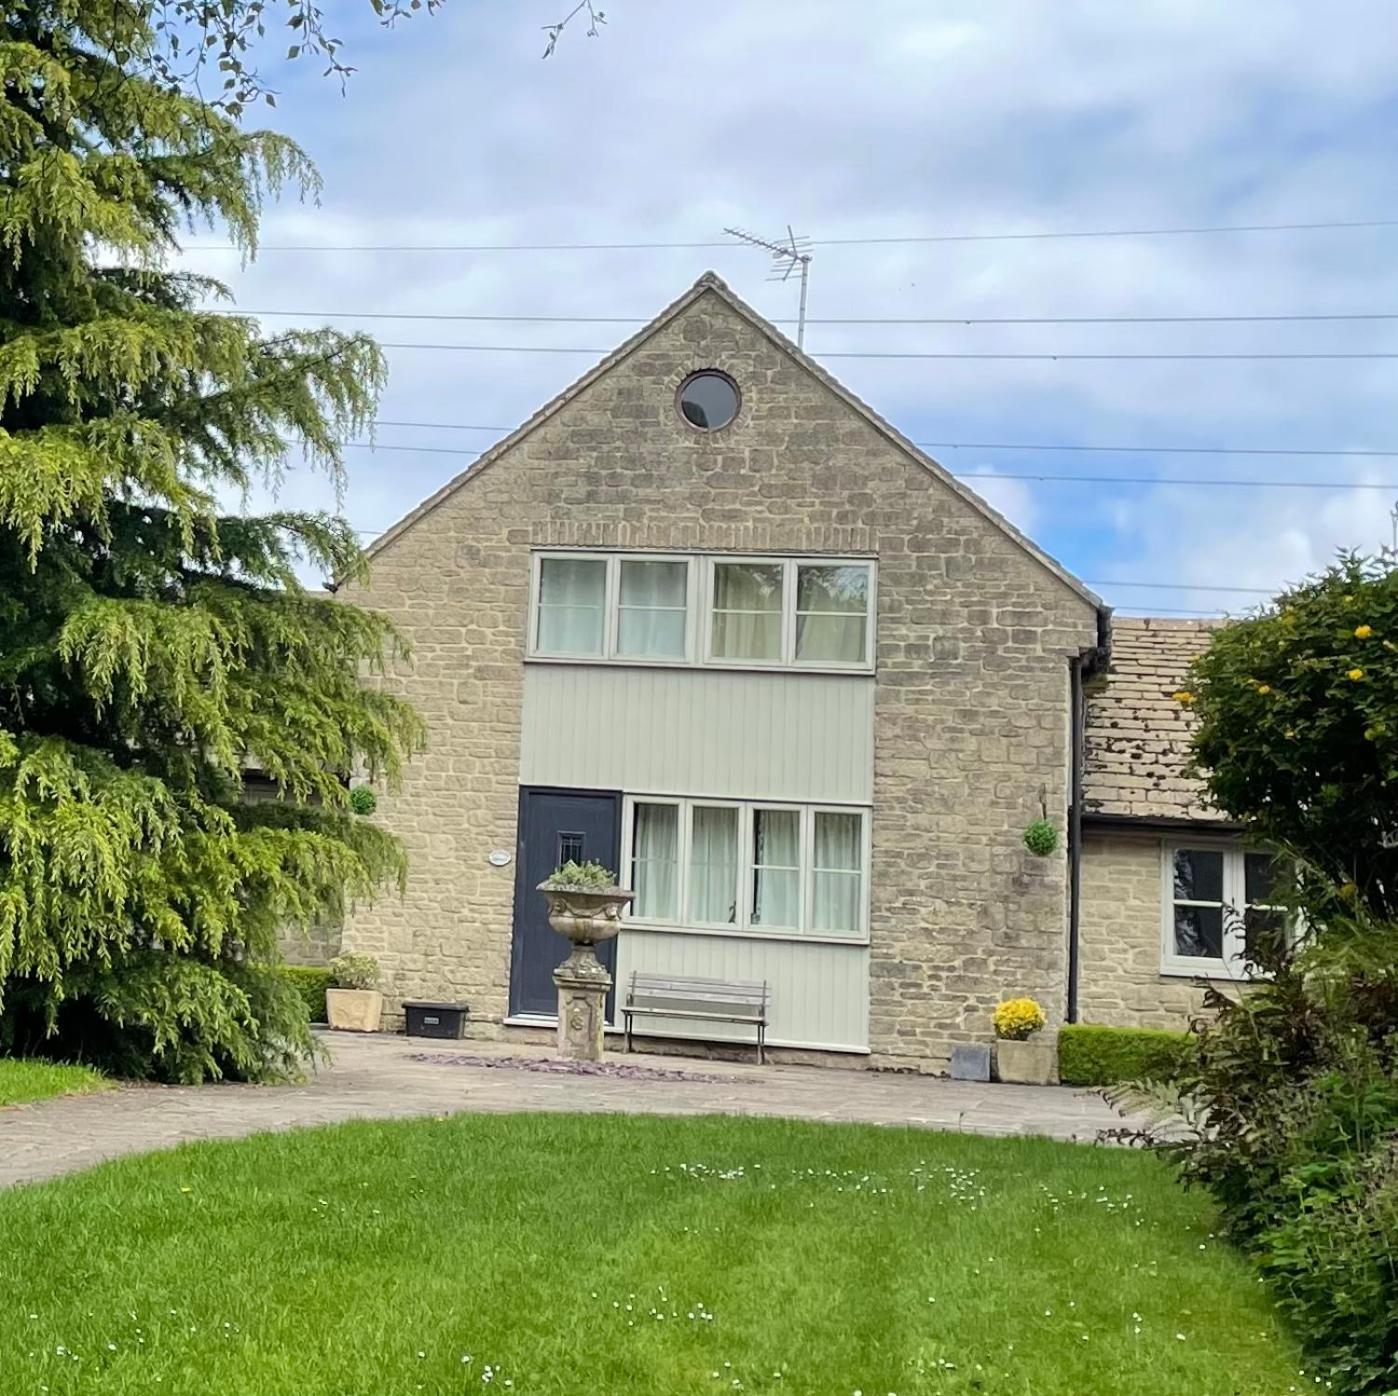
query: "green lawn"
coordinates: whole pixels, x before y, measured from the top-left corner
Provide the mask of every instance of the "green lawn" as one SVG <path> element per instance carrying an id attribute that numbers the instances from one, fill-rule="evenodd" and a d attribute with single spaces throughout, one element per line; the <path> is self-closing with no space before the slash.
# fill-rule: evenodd
<path id="1" fill-rule="evenodd" d="M 110 1083 L 96 1071 L 86 1067 L 55 1064 L 33 1059 L 17 1059 L 0 1057 L 0 1108 L 27 1103 L 53 1096 L 104 1089 Z"/>
<path id="2" fill-rule="evenodd" d="M 1179 1191 L 1162 1165 L 1144 1154 L 1032 1140 L 991 1140 L 945 1133 L 720 1118 L 461 1116 L 394 1124 L 362 1123 L 131 1158 L 71 1179 L 0 1194 L 0 1367 L 4 1392 L 269 1396 L 431 1396 L 496 1389 L 520 1396 L 666 1396 L 670 1393 L 986 1393 L 990 1396 L 1236 1396 L 1314 1388 L 1246 1265 L 1212 1236 L 1206 1204 Z"/>

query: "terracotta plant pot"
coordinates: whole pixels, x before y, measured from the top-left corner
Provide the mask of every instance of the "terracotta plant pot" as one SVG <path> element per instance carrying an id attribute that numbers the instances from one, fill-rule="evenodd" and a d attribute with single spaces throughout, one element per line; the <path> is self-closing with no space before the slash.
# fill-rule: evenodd
<path id="1" fill-rule="evenodd" d="M 1051 1085 L 1057 1080 L 1057 1065 L 1055 1043 L 1037 1036 L 1024 1040 L 997 1039 L 995 1046 L 996 1077 L 1000 1082 L 1035 1085 Z"/>
<path id="2" fill-rule="evenodd" d="M 332 1029 L 365 1032 L 375 1032 L 379 1030 L 383 1004 L 383 994 L 377 990 L 327 988 L 326 994 L 327 1022 Z"/>

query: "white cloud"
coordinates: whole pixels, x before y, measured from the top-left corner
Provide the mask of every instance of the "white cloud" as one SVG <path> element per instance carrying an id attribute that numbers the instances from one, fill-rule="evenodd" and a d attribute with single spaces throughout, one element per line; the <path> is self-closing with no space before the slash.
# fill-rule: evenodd
<path id="1" fill-rule="evenodd" d="M 311 73 L 292 72 L 277 112 L 325 168 L 325 207 L 281 206 L 269 214 L 264 242 L 419 243 L 707 240 L 729 222 L 822 237 L 1381 218 L 1398 173 L 1390 138 L 1393 55 L 1385 0 L 1339 0 L 1321 26 L 1305 8 L 1205 0 L 1068 0 L 810 1 L 802 5 L 615 0 L 599 40 L 572 29 L 546 64 L 537 25 L 557 17 L 554 0 L 476 0 L 386 34 L 351 35 L 360 67 L 346 98 Z M 812 275 L 812 315 L 1091 315 L 1398 310 L 1392 230 L 1119 239 L 818 247 Z M 1030 362 L 829 359 L 831 370 L 917 440 L 1394 447 L 1398 361 Z M 585 253 L 269 253 L 245 272 L 225 253 L 191 259 L 226 276 L 251 308 L 650 316 L 711 264 L 764 314 L 791 316 L 794 289 L 767 283 L 765 260 L 744 247 Z M 1385 495 L 1056 485 L 1001 479 L 975 486 L 1081 574 L 1266 585 L 1323 563 L 1335 548 L 1387 541 Z M 1398 325 L 810 326 L 812 351 L 900 348 L 942 351 L 1098 353 L 1395 349 Z M 394 351 L 385 418 L 511 426 L 587 366 L 588 357 Z M 1356 478 L 1366 462 L 1328 459 L 1101 456 L 938 451 L 952 467 L 989 464 L 1002 475 L 1038 472 Z M 464 457 L 354 453 L 348 506 L 356 524 L 380 528 L 466 463 Z M 366 321 L 384 341 L 612 346 L 628 326 Z M 464 448 L 487 444 L 489 434 L 383 428 L 382 441 Z M 1129 592 L 1113 600 L 1212 605 L 1220 594 Z M 322 483 L 293 480 L 296 500 L 329 499 Z M 1371 468 L 1372 479 L 1398 478 L 1398 460 Z"/>

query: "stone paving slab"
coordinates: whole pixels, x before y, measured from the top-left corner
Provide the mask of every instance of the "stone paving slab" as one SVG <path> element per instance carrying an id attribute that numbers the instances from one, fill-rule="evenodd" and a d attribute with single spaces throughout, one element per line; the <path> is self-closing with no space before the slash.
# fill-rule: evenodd
<path id="1" fill-rule="evenodd" d="M 0 1186 L 40 1180 L 87 1168 L 107 1159 L 203 1139 L 223 1139 L 362 1118 L 385 1119 L 462 1112 L 600 1112 L 690 1115 L 718 1113 L 948 1129 L 991 1135 L 1036 1134 L 1087 1142 L 1124 1121 L 1097 1096 L 1068 1088 L 970 1083 L 913 1075 L 799 1066 L 697 1061 L 639 1053 L 628 1057 L 609 1052 L 607 1060 L 650 1069 L 650 1074 L 559 1075 L 510 1068 L 497 1059 L 547 1058 L 549 1050 L 516 1043 L 444 1042 L 398 1036 L 324 1033 L 331 1056 L 304 1085 L 271 1087 L 225 1084 L 194 1087 L 134 1086 L 0 1110 Z M 451 1061 L 452 1057 L 492 1058 L 491 1064 Z"/>

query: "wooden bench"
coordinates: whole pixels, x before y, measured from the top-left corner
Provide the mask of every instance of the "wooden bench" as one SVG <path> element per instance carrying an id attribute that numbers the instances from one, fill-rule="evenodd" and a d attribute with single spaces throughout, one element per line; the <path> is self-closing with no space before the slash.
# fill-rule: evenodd
<path id="1" fill-rule="evenodd" d="M 629 990 L 623 1009 L 627 1052 L 632 1051 L 633 1018 L 639 1016 L 744 1024 L 755 1027 L 757 1034 L 757 1062 L 764 1063 L 768 1002 L 767 982 L 731 981 L 636 972 L 631 976 Z"/>

